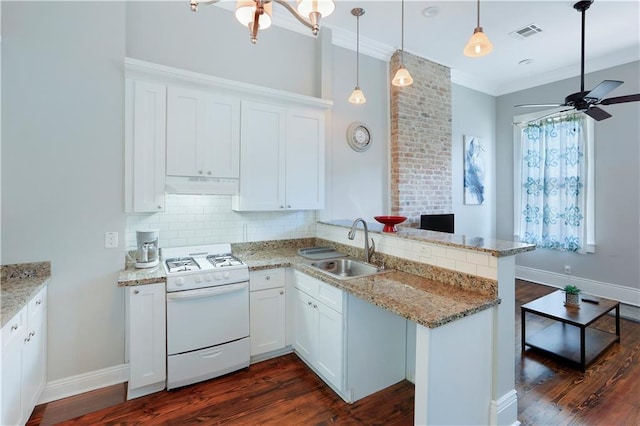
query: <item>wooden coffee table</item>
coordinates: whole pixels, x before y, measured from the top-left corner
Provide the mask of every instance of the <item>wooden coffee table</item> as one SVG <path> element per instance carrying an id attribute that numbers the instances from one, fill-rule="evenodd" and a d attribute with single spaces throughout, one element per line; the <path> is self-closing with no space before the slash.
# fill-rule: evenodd
<path id="1" fill-rule="evenodd" d="M 587 365 L 614 343 L 620 341 L 620 310 L 618 301 L 611 300 L 581 293 L 580 307 L 568 307 L 564 305 L 565 296 L 562 289 L 521 306 L 522 352 L 526 345 L 560 357 L 578 366 L 584 371 Z M 541 330 L 535 332 L 530 336 L 526 336 L 526 312 L 555 320 L 552 324 Z M 588 326 L 611 311 L 615 308 L 615 334 L 602 331 Z M 592 303 L 584 301 L 589 299 Z"/>

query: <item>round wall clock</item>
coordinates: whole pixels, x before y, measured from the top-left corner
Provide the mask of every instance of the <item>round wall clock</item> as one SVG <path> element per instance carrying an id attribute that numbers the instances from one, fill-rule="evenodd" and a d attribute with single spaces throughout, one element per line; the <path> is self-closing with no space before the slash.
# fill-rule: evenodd
<path id="1" fill-rule="evenodd" d="M 346 132 L 347 141 L 350 147 L 354 150 L 358 152 L 362 152 L 367 150 L 370 146 L 371 140 L 371 134 L 369 129 L 364 123 L 360 122 L 354 122 L 349 125 Z"/>

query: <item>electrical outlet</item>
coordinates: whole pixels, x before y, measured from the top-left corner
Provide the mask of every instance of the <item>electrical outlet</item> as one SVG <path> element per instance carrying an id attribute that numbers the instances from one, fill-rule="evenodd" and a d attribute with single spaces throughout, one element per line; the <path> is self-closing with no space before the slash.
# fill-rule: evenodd
<path id="1" fill-rule="evenodd" d="M 571 266 L 569 265 L 564 265 L 564 273 L 567 274 L 571 274 L 572 272 Z"/>
<path id="2" fill-rule="evenodd" d="M 105 248 L 117 248 L 118 246 L 118 232 L 106 232 L 105 235 Z"/>

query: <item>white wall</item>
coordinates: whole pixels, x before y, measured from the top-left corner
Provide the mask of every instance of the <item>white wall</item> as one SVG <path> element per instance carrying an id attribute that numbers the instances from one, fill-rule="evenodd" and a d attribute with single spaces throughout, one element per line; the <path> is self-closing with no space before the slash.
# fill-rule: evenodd
<path id="1" fill-rule="evenodd" d="M 541 249 L 517 256 L 517 265 L 555 274 L 562 274 L 564 265 L 571 265 L 573 275 L 567 279 L 585 279 L 585 285 L 592 281 L 600 287 L 617 287 L 635 289 L 635 303 L 640 304 L 639 290 L 640 286 L 640 173 L 639 169 L 640 145 L 637 138 L 640 133 L 640 102 L 603 106 L 614 117 L 595 123 L 595 177 L 596 253 L 583 255 L 546 249 Z M 502 96 L 497 99 L 497 212 L 497 238 L 511 240 L 513 232 L 513 142 L 512 122 L 515 115 L 524 113 L 522 109 L 515 109 L 514 105 L 524 103 L 561 102 L 566 95 L 577 91 L 580 87 L 579 78 L 574 78 Z M 640 93 L 640 61 L 588 74 L 585 79 L 585 88 L 593 88 L 604 79 L 623 80 L 624 84 L 609 94 L 613 96 Z"/>
<path id="2" fill-rule="evenodd" d="M 495 208 L 496 204 L 495 159 L 496 152 L 495 123 L 495 97 L 452 83 L 452 160 L 453 212 L 455 216 L 455 233 L 464 235 L 488 238 L 495 238 Z M 464 205 L 464 144 L 463 139 L 465 135 L 478 137 L 482 142 L 485 149 L 484 155 L 485 177 L 485 202 L 481 205 Z"/>
<path id="3" fill-rule="evenodd" d="M 49 380 L 121 364 L 124 358 L 124 292 L 115 286 L 125 249 L 104 249 L 104 231 L 118 231 L 122 237 L 125 227 L 123 208 L 123 108 L 124 4 L 109 2 L 2 2 L 2 132 L 2 264 L 51 260 L 52 276 L 49 287 L 48 321 L 49 325 L 48 360 Z"/>

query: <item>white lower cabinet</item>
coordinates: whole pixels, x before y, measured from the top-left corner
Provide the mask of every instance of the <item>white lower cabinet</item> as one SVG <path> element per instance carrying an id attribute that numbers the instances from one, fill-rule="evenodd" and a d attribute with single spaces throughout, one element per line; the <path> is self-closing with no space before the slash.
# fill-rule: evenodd
<path id="1" fill-rule="evenodd" d="M 126 299 L 127 311 L 126 340 L 126 357 L 129 363 L 130 375 L 128 383 L 127 399 L 143 396 L 164 389 L 166 384 L 166 316 L 165 283 L 156 283 L 143 285 L 127 287 Z"/>
<path id="2" fill-rule="evenodd" d="M 344 400 L 351 403 L 405 379 L 406 331 L 406 319 L 366 302 L 339 289 L 303 273 L 295 271 L 293 311 L 293 347 L 297 355 L 304 361 Z"/>
<path id="3" fill-rule="evenodd" d="M 285 268 L 254 271 L 250 271 L 250 328 L 251 356 L 263 358 L 267 354 L 284 349 L 286 345 L 286 307 Z"/>
<path id="4" fill-rule="evenodd" d="M 26 423 L 40 397 L 46 381 L 46 344 L 47 338 L 46 313 L 47 287 L 45 286 L 37 295 L 2 328 L 2 369 L 1 373 L 2 391 L 2 406 L 0 424 L 5 425 L 22 425 Z"/>

